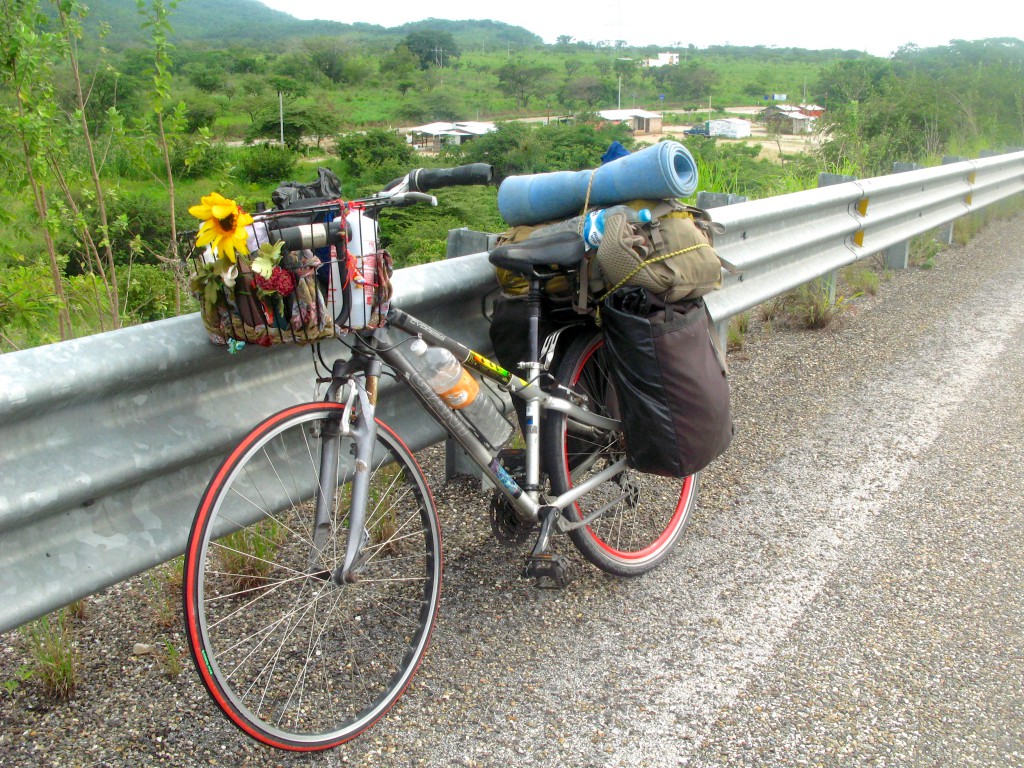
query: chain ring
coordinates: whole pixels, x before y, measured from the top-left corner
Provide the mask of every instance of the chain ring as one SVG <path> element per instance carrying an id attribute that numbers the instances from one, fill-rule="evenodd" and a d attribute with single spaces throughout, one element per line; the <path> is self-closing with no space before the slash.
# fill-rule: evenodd
<path id="1" fill-rule="evenodd" d="M 495 493 L 491 499 L 489 514 L 492 531 L 496 539 L 502 544 L 509 547 L 519 546 L 530 538 L 535 526 L 523 523 L 519 520 L 511 503 L 500 493 Z"/>

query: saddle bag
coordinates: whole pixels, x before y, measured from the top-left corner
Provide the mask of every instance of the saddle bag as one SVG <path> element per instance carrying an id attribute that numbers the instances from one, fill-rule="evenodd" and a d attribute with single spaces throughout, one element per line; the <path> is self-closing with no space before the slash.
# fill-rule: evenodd
<path id="1" fill-rule="evenodd" d="M 629 286 L 606 295 L 601 315 L 612 378 L 617 393 L 629 467 L 643 472 L 670 477 L 684 477 L 700 471 L 729 447 L 733 433 L 729 388 L 725 366 L 710 336 L 708 316 L 702 299 L 667 304 L 646 288 Z"/>

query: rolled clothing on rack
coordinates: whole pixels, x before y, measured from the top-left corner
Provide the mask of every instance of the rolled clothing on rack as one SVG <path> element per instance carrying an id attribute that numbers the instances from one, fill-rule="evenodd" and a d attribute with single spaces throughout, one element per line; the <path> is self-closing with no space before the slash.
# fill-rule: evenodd
<path id="1" fill-rule="evenodd" d="M 570 171 L 507 177 L 500 186 L 498 193 L 499 213 L 509 226 L 534 224 L 580 214 L 589 197 L 589 205 L 601 207 L 638 199 L 682 198 L 690 196 L 697 189 L 698 175 L 696 163 L 687 149 L 678 142 L 666 141 L 612 161 L 594 170 Z"/>

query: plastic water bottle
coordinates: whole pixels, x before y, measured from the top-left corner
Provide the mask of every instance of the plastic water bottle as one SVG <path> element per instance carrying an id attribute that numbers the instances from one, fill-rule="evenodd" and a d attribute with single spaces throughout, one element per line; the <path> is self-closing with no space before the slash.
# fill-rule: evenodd
<path id="1" fill-rule="evenodd" d="M 606 209 L 596 210 L 584 215 L 536 228 L 526 239 L 532 239 L 564 231 L 581 232 L 581 226 L 583 237 L 591 248 L 596 247 L 603 236 L 605 216 L 620 213 L 625 214 L 630 223 L 642 223 L 651 221 L 652 216 L 649 209 L 637 210 L 625 205 L 617 205 Z"/>
<path id="2" fill-rule="evenodd" d="M 488 396 L 480 392 L 480 385 L 447 348 L 429 346 L 421 339 L 415 339 L 409 348 L 413 355 L 410 361 L 431 387 L 452 409 L 460 411 L 484 440 L 496 450 L 500 449 L 511 436 L 512 426 L 502 415 Z"/>
<path id="3" fill-rule="evenodd" d="M 603 237 L 606 218 L 612 215 L 624 214 L 629 223 L 645 223 L 651 221 L 651 212 L 647 209 L 636 210 L 626 205 L 618 205 L 591 212 L 586 215 L 583 230 L 583 238 L 591 248 L 598 247 Z"/>
<path id="4" fill-rule="evenodd" d="M 364 328 L 371 323 L 377 277 L 378 226 L 376 221 L 358 210 L 351 210 L 346 218 L 349 237 L 347 246 L 349 255 L 353 258 L 355 273 L 348 282 L 347 289 L 350 295 L 350 312 L 347 325 L 354 329 Z"/>

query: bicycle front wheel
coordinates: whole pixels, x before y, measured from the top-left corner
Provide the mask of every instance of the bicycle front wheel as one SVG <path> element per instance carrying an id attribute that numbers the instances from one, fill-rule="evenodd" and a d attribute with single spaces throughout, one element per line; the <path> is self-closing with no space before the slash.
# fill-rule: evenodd
<path id="1" fill-rule="evenodd" d="M 354 737 L 375 723 L 404 692 L 423 656 L 437 615 L 442 571 L 440 532 L 433 500 L 421 469 L 409 449 L 382 423 L 378 422 L 364 530 L 364 562 L 357 581 L 344 584 L 334 577 L 343 562 L 349 533 L 349 506 L 355 454 L 352 438 L 341 437 L 336 486 L 330 479 L 334 469 L 321 460 L 325 423 L 339 420 L 344 406 L 333 403 L 307 403 L 286 409 L 258 425 L 222 463 L 200 503 L 187 545 L 183 591 L 186 630 L 192 656 L 204 685 L 227 717 L 250 736 L 273 747 L 294 750 L 327 749 Z M 322 526 L 313 545 L 317 493 L 322 485 L 332 514 L 326 540 Z"/>
<path id="2" fill-rule="evenodd" d="M 590 522 L 569 531 L 570 539 L 585 558 L 600 569 L 617 576 L 633 576 L 649 571 L 666 558 L 682 536 L 690 517 L 697 494 L 700 473 L 680 479 L 656 476 L 626 469 L 588 492 L 566 510 L 565 515 L 573 523 Z M 562 414 L 553 414 L 544 421 L 544 457 L 554 494 L 561 494 L 579 485 L 624 456 L 624 436 L 620 430 L 596 431 Z M 609 373 L 603 335 L 596 332 L 575 338 L 568 348 L 558 368 L 557 382 L 585 397 L 588 410 L 618 419 L 617 398 Z"/>

